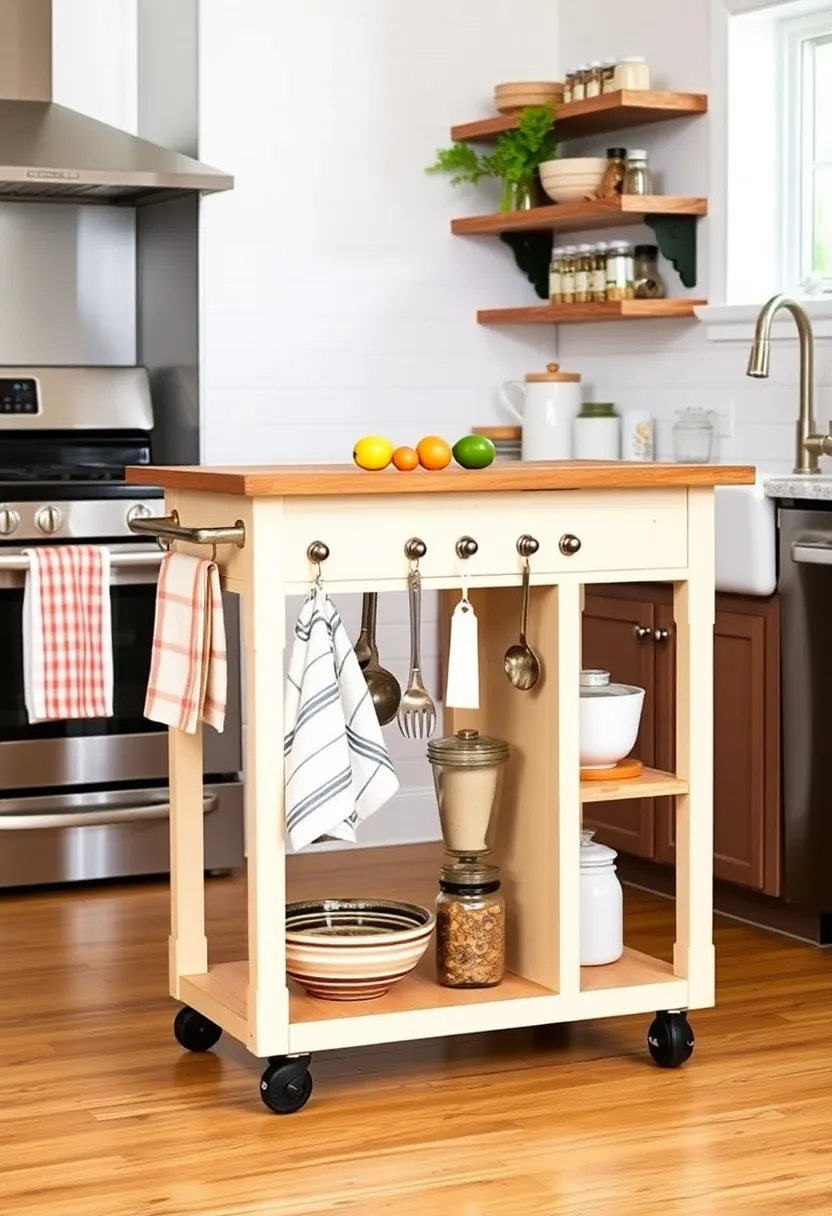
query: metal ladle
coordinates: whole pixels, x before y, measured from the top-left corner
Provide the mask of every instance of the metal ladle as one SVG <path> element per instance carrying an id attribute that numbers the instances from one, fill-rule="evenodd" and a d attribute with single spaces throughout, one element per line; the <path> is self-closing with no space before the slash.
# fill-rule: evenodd
<path id="1" fill-rule="evenodd" d="M 540 662 L 535 652 L 527 643 L 526 635 L 530 589 L 530 566 L 527 556 L 524 561 L 522 577 L 522 598 L 521 621 L 519 642 L 510 646 L 506 652 L 504 662 L 506 674 L 511 684 L 519 690 L 530 690 L 536 685 L 540 677 L 541 669 Z"/>
<path id="2" fill-rule="evenodd" d="M 376 638 L 378 593 L 365 593 L 362 606 L 362 629 L 355 649 L 361 663 L 362 655 L 358 647 L 362 642 L 369 657 L 363 668 L 363 673 L 379 723 L 385 725 L 391 722 L 396 716 L 401 699 L 401 688 L 395 676 L 380 665 Z"/>

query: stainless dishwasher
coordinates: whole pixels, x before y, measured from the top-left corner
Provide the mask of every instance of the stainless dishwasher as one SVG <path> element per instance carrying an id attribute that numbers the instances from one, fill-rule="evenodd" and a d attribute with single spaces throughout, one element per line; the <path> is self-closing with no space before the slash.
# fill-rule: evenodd
<path id="1" fill-rule="evenodd" d="M 781 660 L 784 841 L 784 894 L 788 900 L 819 912 L 832 912 L 832 504 L 818 503 L 808 509 L 804 506 L 782 506 L 779 511 L 779 589 L 781 600 Z"/>

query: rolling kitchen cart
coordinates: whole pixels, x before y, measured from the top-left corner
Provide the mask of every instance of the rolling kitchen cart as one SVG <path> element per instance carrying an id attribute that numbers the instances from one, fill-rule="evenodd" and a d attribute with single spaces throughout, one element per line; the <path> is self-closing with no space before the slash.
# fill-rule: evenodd
<path id="1" fill-rule="evenodd" d="M 647 1042 L 654 1060 L 669 1068 L 685 1062 L 694 1046 L 684 1011 L 714 1003 L 714 950 L 712 938 L 712 632 L 714 617 L 714 484 L 751 484 L 753 468 L 569 462 L 494 465 L 488 470 L 369 474 L 348 466 L 155 468 L 154 481 L 166 490 L 166 516 L 130 525 L 199 554 L 201 545 L 215 545 L 224 589 L 242 595 L 247 679 L 246 827 L 248 852 L 248 959 L 209 967 L 205 922 L 201 736 L 170 731 L 172 926 L 169 953 L 171 995 L 184 1003 L 174 1023 L 177 1040 L 189 1050 L 207 1050 L 226 1031 L 268 1062 L 260 1087 L 265 1105 L 284 1114 L 301 1108 L 310 1095 L 309 1054 L 319 1050 L 657 1011 Z M 469 726 L 509 741 L 511 753 L 503 784 L 493 859 L 501 865 L 508 929 L 507 974 L 495 989 L 455 990 L 437 985 L 430 951 L 418 969 L 380 998 L 360 1003 L 314 1000 L 286 979 L 284 934 L 283 669 L 287 596 L 305 594 L 319 571 L 328 593 L 404 590 L 410 565 L 404 546 L 416 537 L 425 545 L 419 568 L 425 591 L 460 587 L 459 540 L 473 537 L 465 569 L 479 621 L 480 710 L 446 711 L 444 734 Z M 628 782 L 579 782 L 578 706 L 583 586 L 624 581 L 672 581 L 677 639 L 677 772 L 649 770 Z M 582 969 L 579 964 L 579 849 L 582 802 L 675 796 L 677 863 L 676 936 L 672 965 L 628 949 L 614 965 Z M 543 663 L 543 678 L 531 692 L 511 689 L 503 669 L 503 653 L 517 635 L 522 558 L 517 550 L 520 536 L 535 538 L 528 635 Z M 340 894 L 347 893 L 356 855 L 346 852 Z M 147 469 L 128 470 L 128 481 L 147 481 Z"/>

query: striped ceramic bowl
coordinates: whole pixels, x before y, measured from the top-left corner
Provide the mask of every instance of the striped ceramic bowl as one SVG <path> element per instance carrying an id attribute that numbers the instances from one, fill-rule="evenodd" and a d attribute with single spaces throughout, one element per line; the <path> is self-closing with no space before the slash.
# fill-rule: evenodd
<path id="1" fill-rule="evenodd" d="M 427 949 L 435 923 L 434 913 L 421 906 L 386 900 L 348 899 L 294 902 L 286 906 L 286 973 L 301 985 L 310 996 L 339 1001 L 361 1001 L 382 996 L 417 965 Z"/>

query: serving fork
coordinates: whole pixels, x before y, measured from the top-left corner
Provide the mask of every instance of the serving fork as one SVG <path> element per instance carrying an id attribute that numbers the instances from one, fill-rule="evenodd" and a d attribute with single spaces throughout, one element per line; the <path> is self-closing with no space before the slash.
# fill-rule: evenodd
<path id="1" fill-rule="evenodd" d="M 435 705 L 424 684 L 421 672 L 420 637 L 421 621 L 421 579 L 418 569 L 412 569 L 408 578 L 408 592 L 410 616 L 411 668 L 407 689 L 402 696 L 397 716 L 400 731 L 406 738 L 426 738 L 431 736 L 436 726 L 436 712 Z"/>

